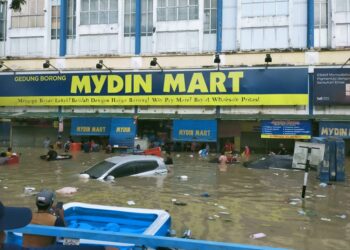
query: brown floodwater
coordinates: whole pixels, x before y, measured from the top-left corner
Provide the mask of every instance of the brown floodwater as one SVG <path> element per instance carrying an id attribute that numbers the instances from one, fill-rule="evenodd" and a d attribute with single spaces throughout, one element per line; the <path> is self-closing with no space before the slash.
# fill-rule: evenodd
<path id="1" fill-rule="evenodd" d="M 347 181 L 321 187 L 316 177 L 316 172 L 310 172 L 305 203 L 300 200 L 304 173 L 302 171 L 262 170 L 248 169 L 239 164 L 224 167 L 211 163 L 206 159 L 199 159 L 197 155 L 193 157 L 186 153 L 174 154 L 174 164 L 168 176 L 156 177 L 123 177 L 112 183 L 93 180 L 83 180 L 79 178 L 79 173 L 95 163 L 109 156 L 103 153 L 91 153 L 75 152 L 71 160 L 48 162 L 39 159 L 39 155 L 46 153 L 45 149 L 31 148 L 16 149 L 21 153 L 20 164 L 0 166 L 0 199 L 6 205 L 35 207 L 35 197 L 25 194 L 24 187 L 35 187 L 37 191 L 43 188 L 55 190 L 65 187 L 78 187 L 78 192 L 70 196 L 57 195 L 56 199 L 65 202 L 84 202 L 96 204 L 128 207 L 127 202 L 132 200 L 136 203 L 135 207 L 168 210 L 172 218 L 172 226 L 179 238 L 186 229 L 191 229 L 193 237 L 197 239 L 298 249 L 315 249 L 322 250 L 350 248 L 350 190 L 349 179 L 350 163 L 348 158 L 346 169 Z M 267 236 L 256 240 L 249 237 L 256 233 L 263 233 Z M 173 205 L 172 199 L 186 203 L 186 206 Z M 180 180 L 181 175 L 189 176 L 187 180 Z"/>

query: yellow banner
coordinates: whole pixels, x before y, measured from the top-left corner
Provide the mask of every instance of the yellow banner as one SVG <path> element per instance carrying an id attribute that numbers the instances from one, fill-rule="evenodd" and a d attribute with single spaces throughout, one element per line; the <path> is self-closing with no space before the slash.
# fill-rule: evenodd
<path id="1" fill-rule="evenodd" d="M 265 134 L 261 134 L 261 138 L 268 139 L 311 139 L 311 135 L 275 135 Z"/>
<path id="2" fill-rule="evenodd" d="M 308 94 L 228 94 L 226 95 L 222 94 L 218 95 L 212 94 L 210 95 L 173 95 L 131 96 L 57 96 L 45 96 L 37 97 L 33 96 L 25 97 L 0 97 L 0 106 L 103 106 L 101 105 L 110 106 L 245 106 L 268 105 L 272 106 L 277 105 L 281 106 L 286 105 L 308 105 Z"/>

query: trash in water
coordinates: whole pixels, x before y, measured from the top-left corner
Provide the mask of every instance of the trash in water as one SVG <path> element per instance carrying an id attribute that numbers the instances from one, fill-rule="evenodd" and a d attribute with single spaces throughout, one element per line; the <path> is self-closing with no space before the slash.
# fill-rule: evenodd
<path id="1" fill-rule="evenodd" d="M 170 236 L 172 237 L 176 237 L 176 230 L 172 229 L 171 229 L 169 233 Z"/>
<path id="2" fill-rule="evenodd" d="M 319 186 L 322 187 L 327 187 L 327 183 L 320 183 Z"/>
<path id="3" fill-rule="evenodd" d="M 229 215 L 230 213 L 229 212 L 221 211 L 218 213 L 224 215 Z"/>
<path id="4" fill-rule="evenodd" d="M 179 158 L 180 156 L 180 154 L 178 154 L 175 156 Z"/>
<path id="5" fill-rule="evenodd" d="M 78 190 L 78 188 L 74 187 L 66 187 L 56 190 L 57 193 L 62 194 L 72 194 L 77 192 Z"/>
<path id="6" fill-rule="evenodd" d="M 180 206 L 185 206 L 188 204 L 184 202 L 175 201 L 174 204 Z"/>
<path id="7" fill-rule="evenodd" d="M 272 173 L 277 176 L 280 174 L 276 173 Z"/>
<path id="8" fill-rule="evenodd" d="M 291 205 L 297 205 L 299 203 L 297 202 L 293 201 L 288 203 Z"/>
<path id="9" fill-rule="evenodd" d="M 322 195 L 316 195 L 316 197 L 320 198 L 324 198 L 328 196 Z"/>
<path id="10" fill-rule="evenodd" d="M 215 214 L 214 217 L 216 218 L 220 218 L 220 216 Z"/>
<path id="11" fill-rule="evenodd" d="M 6 186 L 2 187 L 5 189 L 8 189 L 8 187 Z"/>
<path id="12" fill-rule="evenodd" d="M 299 215 L 306 215 L 306 212 L 303 210 L 298 210 Z"/>
<path id="13" fill-rule="evenodd" d="M 189 196 L 191 194 L 185 193 L 184 196 Z"/>
<path id="14" fill-rule="evenodd" d="M 177 177 L 181 180 L 188 180 L 188 176 L 184 175 Z"/>
<path id="15" fill-rule="evenodd" d="M 131 206 L 137 204 L 133 201 L 131 201 L 133 200 L 127 201 L 127 204 Z"/>
<path id="16" fill-rule="evenodd" d="M 217 206 L 221 209 L 228 209 L 226 207 L 222 206 Z"/>
<path id="17" fill-rule="evenodd" d="M 336 215 L 336 217 L 343 219 L 346 219 L 348 217 L 344 214 L 340 215 Z"/>
<path id="18" fill-rule="evenodd" d="M 36 190 L 35 187 L 31 187 L 27 186 L 28 187 L 24 187 L 24 192 L 28 193 L 32 192 Z"/>
<path id="19" fill-rule="evenodd" d="M 170 200 L 173 202 L 174 202 L 178 201 L 175 199 Z"/>
<path id="20" fill-rule="evenodd" d="M 209 215 L 208 220 L 214 220 L 214 218 L 210 216 Z"/>
<path id="21" fill-rule="evenodd" d="M 321 220 L 324 221 L 330 222 L 331 220 L 332 219 L 322 217 Z"/>
<path id="22" fill-rule="evenodd" d="M 191 238 L 192 233 L 190 229 L 188 229 L 184 231 L 182 238 L 189 238 L 187 239 Z"/>
<path id="23" fill-rule="evenodd" d="M 199 196 L 204 197 L 210 197 L 210 195 L 206 192 L 204 193 L 203 193 Z"/>
<path id="24" fill-rule="evenodd" d="M 84 174 L 80 174 L 79 177 L 83 179 L 89 179 L 90 177 L 90 175 L 85 173 Z"/>
<path id="25" fill-rule="evenodd" d="M 257 239 L 266 237 L 266 234 L 262 233 L 258 233 L 250 235 L 250 238 L 253 239 Z"/>

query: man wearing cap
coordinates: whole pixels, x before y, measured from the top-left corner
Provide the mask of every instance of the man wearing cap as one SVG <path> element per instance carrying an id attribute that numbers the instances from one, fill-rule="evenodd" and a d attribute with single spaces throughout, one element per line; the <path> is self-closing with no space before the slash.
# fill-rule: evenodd
<path id="1" fill-rule="evenodd" d="M 54 200 L 54 193 L 49 190 L 43 190 L 39 192 L 36 198 L 36 204 L 38 211 L 32 214 L 31 224 L 54 226 L 64 227 L 65 226 L 63 210 L 60 206 L 60 208 L 56 207 L 56 212 L 57 216 L 51 213 L 52 207 Z M 51 236 L 45 236 L 25 234 L 23 236 L 23 247 L 43 247 L 51 245 L 55 243 L 56 238 Z"/>
<path id="2" fill-rule="evenodd" d="M 3 244 L 3 243 L 5 239 L 5 234 L 4 230 L 8 230 L 12 229 L 19 228 L 26 226 L 30 222 L 32 218 L 32 214 L 30 209 L 29 208 L 19 207 L 5 207 L 0 200 L 0 249 L 21 249 L 17 247 L 19 246 L 9 245 Z"/>

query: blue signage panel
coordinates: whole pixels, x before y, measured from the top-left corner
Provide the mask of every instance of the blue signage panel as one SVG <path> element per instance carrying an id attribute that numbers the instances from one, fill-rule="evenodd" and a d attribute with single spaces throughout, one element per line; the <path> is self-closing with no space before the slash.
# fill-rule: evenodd
<path id="1" fill-rule="evenodd" d="M 100 105 L 115 106 L 137 105 L 142 106 L 152 105 L 157 106 L 206 106 L 210 105 L 214 106 L 221 105 L 225 106 L 240 105 L 307 105 L 308 101 L 308 73 L 307 68 L 280 68 L 276 69 L 249 69 L 200 70 L 173 71 L 111 72 L 106 73 L 96 72 L 65 73 L 57 74 L 43 74 L 39 72 L 32 74 L 0 74 L 1 89 L 0 94 L 0 106 L 62 106 L 66 105 L 73 106 L 96 106 Z"/>
<path id="2" fill-rule="evenodd" d="M 180 141 L 195 142 L 193 141 L 202 142 L 217 142 L 217 120 L 174 120 L 173 125 L 173 141 Z"/>
<path id="3" fill-rule="evenodd" d="M 108 136 L 110 132 L 110 128 L 111 120 L 110 118 L 72 118 L 71 125 L 71 135 L 82 136 Z"/>
<path id="4" fill-rule="evenodd" d="M 350 123 L 340 122 L 320 122 L 319 125 L 319 136 L 324 137 L 332 136 L 333 137 L 350 138 Z"/>
<path id="5" fill-rule="evenodd" d="M 314 104 L 319 105 L 339 105 L 350 104 L 350 68 L 329 68 L 327 69 L 315 69 L 314 74 Z"/>
<path id="6" fill-rule="evenodd" d="M 112 118 L 110 133 L 110 137 L 109 141 L 112 146 L 121 147 L 127 147 L 132 148 L 134 145 L 134 139 L 136 135 L 136 126 L 135 122 L 133 118 Z"/>
<path id="7" fill-rule="evenodd" d="M 262 120 L 261 123 L 261 138 L 280 139 L 311 139 L 311 121 L 301 121 L 279 120 Z"/>

